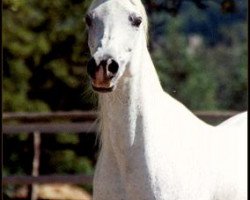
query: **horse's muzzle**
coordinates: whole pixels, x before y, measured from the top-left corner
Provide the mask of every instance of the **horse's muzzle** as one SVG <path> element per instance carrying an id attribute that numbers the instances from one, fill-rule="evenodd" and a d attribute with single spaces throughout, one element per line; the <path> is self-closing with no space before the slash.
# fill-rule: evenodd
<path id="1" fill-rule="evenodd" d="M 105 59 L 100 61 L 98 65 L 97 64 L 94 58 L 91 58 L 87 65 L 87 72 L 90 77 L 91 76 L 93 89 L 99 92 L 108 92 L 113 91 L 114 87 L 112 84 L 112 81 L 113 79 L 116 75 L 118 71 L 119 67 L 118 63 L 113 59 L 111 58 Z"/>

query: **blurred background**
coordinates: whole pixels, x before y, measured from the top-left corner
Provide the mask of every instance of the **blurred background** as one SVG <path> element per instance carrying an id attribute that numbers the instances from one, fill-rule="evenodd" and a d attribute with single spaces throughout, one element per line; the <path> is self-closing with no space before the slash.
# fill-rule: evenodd
<path id="1" fill-rule="evenodd" d="M 191 110 L 230 110 L 241 111 L 247 109 L 247 13 L 247 0 L 144 0 L 149 22 L 149 49 L 163 87 L 171 95 L 183 103 Z M 84 111 L 97 110 L 97 96 L 91 91 L 86 73 L 86 64 L 90 56 L 87 44 L 87 37 L 85 24 L 83 19 L 87 9 L 91 2 L 90 0 L 3 0 L 3 19 L 2 23 L 3 43 L 3 112 L 43 112 L 79 110 Z M 41 162 L 39 174 L 93 174 L 96 157 L 97 147 L 95 135 L 61 133 L 59 134 L 42 135 Z M 24 133 L 16 135 L 3 135 L 3 176 L 14 174 L 22 175 L 31 173 L 33 149 L 32 135 Z M 12 198 L 19 186 L 13 185 L 7 185 L 3 188 L 5 200 Z M 79 185 L 91 194 L 92 187 L 88 185 Z"/>

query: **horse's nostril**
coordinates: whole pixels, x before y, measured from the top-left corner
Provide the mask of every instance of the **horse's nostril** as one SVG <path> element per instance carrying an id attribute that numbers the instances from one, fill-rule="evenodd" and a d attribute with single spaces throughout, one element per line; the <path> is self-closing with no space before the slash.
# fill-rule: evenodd
<path id="1" fill-rule="evenodd" d="M 108 71 L 114 74 L 117 73 L 119 66 L 117 62 L 113 60 L 112 61 L 109 65 L 108 67 Z"/>
<path id="2" fill-rule="evenodd" d="M 88 63 L 87 66 L 87 72 L 89 76 L 93 79 L 97 78 L 96 77 L 96 74 L 99 74 L 100 76 L 104 76 L 109 79 L 113 78 L 114 76 L 117 72 L 119 67 L 117 62 L 112 59 L 107 59 L 101 60 L 99 64 L 97 66 L 95 59 L 93 58 L 91 58 Z M 102 67 L 103 71 L 99 71 Z"/>
<path id="3" fill-rule="evenodd" d="M 97 66 L 94 58 L 91 58 L 88 63 L 87 66 L 87 72 L 91 78 L 95 78 L 95 73 L 97 69 Z"/>

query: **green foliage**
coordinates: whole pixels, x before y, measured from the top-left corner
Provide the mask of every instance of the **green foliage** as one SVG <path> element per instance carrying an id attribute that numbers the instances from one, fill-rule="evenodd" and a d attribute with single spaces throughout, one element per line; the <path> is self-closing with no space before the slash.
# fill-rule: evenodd
<path id="1" fill-rule="evenodd" d="M 210 109 L 214 109 L 217 107 L 215 99 L 216 82 L 211 76 L 211 72 L 204 62 L 202 57 L 190 54 L 187 50 L 188 42 L 184 35 L 180 33 L 180 24 L 172 22 L 168 27 L 166 34 L 167 42 L 161 42 L 161 46 L 157 46 L 156 50 L 153 53 L 153 57 L 155 61 L 162 84 L 166 91 L 173 96 L 181 101 L 189 107 L 189 108 L 198 110 L 199 109 L 209 110 Z"/>
<path id="2" fill-rule="evenodd" d="M 69 1 L 63 0 L 50 2 L 46 0 L 38 1 L 27 0 L 23 1 L 10 1 L 6 0 L 2 2 L 4 7 L 3 14 L 4 18 L 3 23 L 3 39 L 4 61 L 4 72 L 3 89 L 4 87 L 3 101 L 4 111 L 45 111 L 58 109 L 62 110 L 75 109 L 90 109 L 92 104 L 88 99 L 83 99 L 78 91 L 84 91 L 87 85 L 83 85 L 82 81 L 86 75 L 84 68 L 88 59 L 88 50 L 86 41 L 85 26 L 83 20 L 85 13 L 90 1 L 79 1 L 75 0 Z M 65 98 L 65 91 L 71 91 L 73 98 Z"/>
<path id="3" fill-rule="evenodd" d="M 65 150 L 53 152 L 53 155 L 51 155 L 50 165 L 52 165 L 50 167 L 56 168 L 58 173 L 82 173 L 84 172 L 84 174 L 93 174 L 93 167 L 91 163 L 86 157 L 78 156 L 76 155 L 74 151 L 67 149 Z"/>
<path id="4" fill-rule="evenodd" d="M 244 29 L 247 27 L 245 23 L 238 23 L 230 28 L 233 30 L 229 32 L 226 27 L 220 30 L 224 37 L 224 41 L 213 46 L 206 44 L 205 38 L 200 35 L 187 35 L 182 31 L 185 21 L 181 18 L 174 20 L 169 20 L 167 26 L 165 33 L 166 36 L 159 41 L 152 50 L 152 54 L 163 88 L 170 94 L 185 104 L 189 108 L 193 110 L 212 110 L 221 109 L 244 110 L 247 106 L 247 51 L 246 32 Z M 195 39 L 198 44 L 192 44 L 192 39 Z M 205 20 L 201 18 L 200 20 Z"/>
<path id="5" fill-rule="evenodd" d="M 96 97 L 89 89 L 85 66 L 89 56 L 86 37 L 85 25 L 82 20 L 91 1 L 84 1 L 75 0 L 69 1 L 63 0 L 50 2 L 46 0 L 38 1 L 27 0 L 21 1 L 3 0 L 3 8 L 3 44 L 4 56 L 3 103 L 4 111 L 45 111 L 52 110 L 93 109 L 97 104 Z M 246 40 L 246 21 L 231 22 L 229 32 L 228 26 L 218 25 L 213 21 L 216 13 L 220 13 L 218 6 L 211 4 L 208 13 L 198 9 L 194 6 L 188 6 L 175 18 L 156 12 L 151 15 L 155 23 L 166 21 L 165 29 L 162 35 L 158 35 L 158 42 L 152 43 L 156 47 L 151 51 L 164 88 L 171 94 L 192 109 L 246 109 L 246 78 L 247 48 L 245 44 Z M 204 24 L 212 28 L 208 32 L 195 34 L 202 38 L 203 44 L 191 56 L 187 49 L 190 45 L 188 39 L 190 32 L 188 27 L 193 24 L 202 28 Z M 213 42 L 217 41 L 216 45 L 210 46 L 207 38 L 210 33 Z M 212 29 L 219 28 L 215 35 Z M 231 16 L 226 16 L 222 20 L 228 20 Z M 218 33 L 223 39 L 218 41 Z"/>
<path id="6" fill-rule="evenodd" d="M 18 175 L 25 174 L 30 174 L 31 170 L 32 156 L 32 151 L 29 150 L 33 147 L 32 146 L 31 137 L 26 134 L 20 134 L 16 135 L 3 135 L 3 153 L 4 151 L 3 158 L 3 171 L 5 176 L 7 175 L 14 174 Z"/>
<path id="7" fill-rule="evenodd" d="M 68 143 L 77 145 L 79 143 L 78 139 L 78 135 L 63 133 L 56 135 L 56 139 L 59 143 L 66 144 Z"/>

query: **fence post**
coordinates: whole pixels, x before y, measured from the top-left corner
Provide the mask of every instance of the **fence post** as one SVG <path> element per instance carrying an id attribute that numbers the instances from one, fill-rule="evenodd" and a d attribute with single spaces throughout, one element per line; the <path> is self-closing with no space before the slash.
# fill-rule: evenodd
<path id="1" fill-rule="evenodd" d="M 39 174 L 40 157 L 40 152 L 41 136 L 39 131 L 35 131 L 33 134 L 34 138 L 33 140 L 34 150 L 34 154 L 32 166 L 32 176 L 33 176 L 37 177 Z M 31 200 L 37 200 L 38 198 L 38 185 L 36 184 L 32 184 L 31 191 Z"/>

